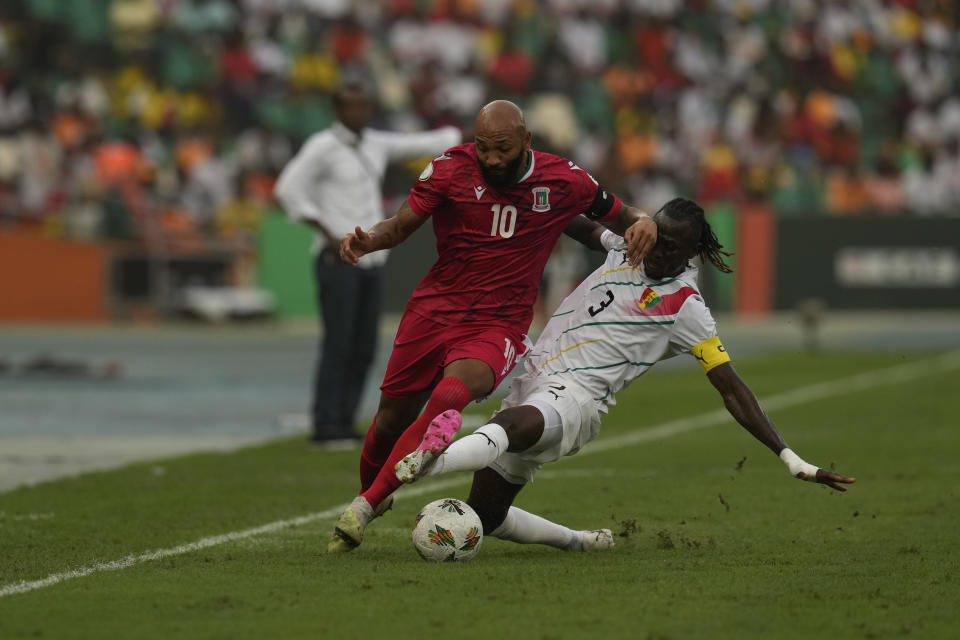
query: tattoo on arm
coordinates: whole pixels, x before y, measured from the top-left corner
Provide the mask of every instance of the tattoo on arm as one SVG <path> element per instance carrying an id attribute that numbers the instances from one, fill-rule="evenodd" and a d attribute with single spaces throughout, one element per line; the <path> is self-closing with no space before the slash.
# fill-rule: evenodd
<path id="1" fill-rule="evenodd" d="M 392 248 L 401 243 L 418 228 L 422 225 L 425 219 L 416 215 L 405 200 L 393 216 L 377 223 L 368 231 L 376 247 L 376 250 Z"/>

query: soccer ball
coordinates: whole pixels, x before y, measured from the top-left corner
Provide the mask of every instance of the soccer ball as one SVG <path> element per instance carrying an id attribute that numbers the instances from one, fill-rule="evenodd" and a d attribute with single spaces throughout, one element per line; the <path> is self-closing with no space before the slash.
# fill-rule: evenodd
<path id="1" fill-rule="evenodd" d="M 463 501 L 451 498 L 446 498 L 431 502 L 423 507 L 417 515 L 411 538 L 415 549 L 424 560 L 431 562 L 463 562 L 472 559 L 478 552 L 482 542 L 482 524 L 479 517 L 473 509 Z"/>

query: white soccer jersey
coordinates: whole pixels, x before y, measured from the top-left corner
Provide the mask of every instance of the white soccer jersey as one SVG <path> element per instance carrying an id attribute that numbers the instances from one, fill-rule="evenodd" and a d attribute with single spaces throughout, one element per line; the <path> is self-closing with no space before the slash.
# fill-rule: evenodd
<path id="1" fill-rule="evenodd" d="M 587 391 L 596 403 L 598 412 L 605 413 L 615 402 L 615 394 L 659 361 L 686 352 L 693 352 L 706 370 L 728 360 L 717 338 L 716 323 L 696 287 L 697 269 L 690 266 L 678 276 L 656 281 L 646 275 L 642 266 L 632 267 L 626 262 L 624 245 L 609 251 L 604 264 L 590 275 L 557 309 L 524 364 L 527 375 L 542 380 L 568 380 Z"/>
<path id="2" fill-rule="evenodd" d="M 716 333 L 715 321 L 696 288 L 697 268 L 689 267 L 678 276 L 657 281 L 648 277 L 642 267 L 631 267 L 625 260 L 625 244 L 619 246 L 608 252 L 605 262 L 562 302 L 524 362 L 525 373 L 512 381 L 510 392 L 501 404 L 501 410 L 524 404 L 553 407 L 561 417 L 562 430 L 561 441 L 543 447 L 535 446 L 524 452 L 504 452 L 490 466 L 509 482 L 523 484 L 530 481 L 542 465 L 575 453 L 597 435 L 601 418 L 615 402 L 615 394 L 659 361 L 684 352 L 692 353 L 705 371 L 730 360 Z"/>

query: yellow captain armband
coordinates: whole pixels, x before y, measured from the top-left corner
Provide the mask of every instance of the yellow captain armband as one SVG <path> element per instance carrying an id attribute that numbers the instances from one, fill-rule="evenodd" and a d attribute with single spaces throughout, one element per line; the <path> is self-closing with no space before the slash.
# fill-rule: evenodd
<path id="1" fill-rule="evenodd" d="M 695 345 L 690 351 L 700 364 L 706 373 L 719 365 L 730 361 L 730 357 L 718 336 L 714 336 Z"/>

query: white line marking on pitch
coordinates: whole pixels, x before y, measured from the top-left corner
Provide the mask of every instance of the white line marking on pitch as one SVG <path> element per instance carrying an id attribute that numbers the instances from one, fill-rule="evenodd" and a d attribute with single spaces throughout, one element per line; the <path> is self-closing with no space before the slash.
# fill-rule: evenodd
<path id="1" fill-rule="evenodd" d="M 87 576 L 97 572 L 120 570 L 141 563 L 197 551 L 222 544 L 313 522 L 336 516 L 350 504 L 345 503 L 326 510 L 290 519 L 277 521 L 257 527 L 204 538 L 194 542 L 165 549 L 130 555 L 110 562 L 98 563 L 79 569 L 53 574 L 39 580 L 14 583 L 0 587 L 0 597 L 27 592 L 56 584 L 65 580 Z M 457 485 L 466 483 L 471 477 L 433 481 L 420 487 L 411 487 L 403 492 L 403 496 L 415 496 Z"/>
<path id="2" fill-rule="evenodd" d="M 170 548 L 130 555 L 110 562 L 93 564 L 83 568 L 50 575 L 40 580 L 19 582 L 0 587 L 0 597 L 23 593 L 54 585 L 69 579 L 87 576 L 97 572 L 121 570 L 141 563 L 193 552 L 225 543 L 337 516 L 349 503 L 345 503 L 326 510 L 290 519 L 277 521 L 257 527 L 204 538 L 194 542 Z M 782 409 L 811 402 L 952 370 L 960 367 L 960 349 L 933 358 L 810 385 L 764 398 L 761 403 L 766 410 Z M 578 455 L 582 456 L 672 437 L 676 435 L 726 423 L 731 419 L 726 410 L 717 410 L 695 416 L 665 423 L 648 429 L 594 442 Z M 472 476 L 466 475 L 461 478 L 433 481 L 418 487 L 406 487 L 400 497 L 421 495 L 468 482 Z"/>
<path id="3" fill-rule="evenodd" d="M 14 521 L 34 521 L 54 518 L 54 513 L 38 513 L 12 514 L 8 515 L 5 511 L 0 511 L 0 522 L 6 519 Z"/>

